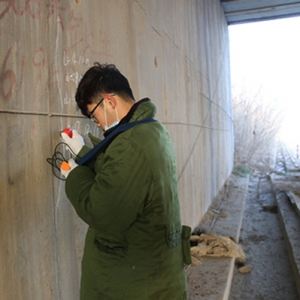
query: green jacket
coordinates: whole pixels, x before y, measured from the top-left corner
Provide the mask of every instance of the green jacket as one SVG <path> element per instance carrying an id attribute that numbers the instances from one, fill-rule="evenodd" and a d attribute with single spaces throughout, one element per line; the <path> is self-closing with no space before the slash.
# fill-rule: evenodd
<path id="1" fill-rule="evenodd" d="M 69 175 L 66 182 L 66 193 L 77 213 L 89 226 L 86 237 L 82 267 L 81 290 L 81 300 L 89 300 L 100 299 L 109 300 L 162 299 L 166 300 L 187 299 L 186 292 L 186 280 L 184 268 L 184 248 L 186 252 L 186 262 L 189 263 L 189 243 L 190 227 L 183 230 L 181 225 L 177 186 L 177 178 L 175 157 L 170 137 L 164 126 L 157 121 L 136 126 L 118 135 L 104 151 L 99 153 L 96 160 L 88 166 L 80 166 L 74 169 Z M 154 104 L 147 98 L 135 104 L 127 116 L 130 122 L 153 117 L 156 111 Z M 79 155 L 83 154 L 88 149 L 84 148 Z"/>

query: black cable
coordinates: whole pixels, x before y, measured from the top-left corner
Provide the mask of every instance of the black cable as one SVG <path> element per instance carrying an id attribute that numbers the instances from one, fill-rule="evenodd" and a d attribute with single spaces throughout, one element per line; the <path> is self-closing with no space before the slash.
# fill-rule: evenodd
<path id="1" fill-rule="evenodd" d="M 72 155 L 75 157 L 77 156 L 68 144 L 64 142 L 59 142 L 61 143 L 58 143 L 54 150 L 52 157 L 46 159 L 46 160 L 52 167 L 52 172 L 54 176 L 60 180 L 66 181 L 66 178 L 59 176 L 56 174 L 56 170 L 58 170 L 59 174 L 61 174 L 60 166 L 64 161 L 68 161 L 68 159 L 64 156 L 62 152 L 57 150 L 59 147 L 64 145 L 71 154 Z"/>

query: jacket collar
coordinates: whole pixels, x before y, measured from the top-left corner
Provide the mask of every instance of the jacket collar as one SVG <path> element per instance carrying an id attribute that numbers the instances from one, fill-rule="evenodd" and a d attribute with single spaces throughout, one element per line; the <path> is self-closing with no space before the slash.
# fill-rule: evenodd
<path id="1" fill-rule="evenodd" d="M 104 137 L 105 137 L 112 132 L 119 126 L 130 122 L 142 120 L 147 118 L 154 117 L 154 116 L 156 112 L 156 107 L 151 101 L 149 98 L 143 98 L 132 106 L 130 110 L 126 116 L 120 120 L 119 124 L 112 128 L 104 132 Z"/>

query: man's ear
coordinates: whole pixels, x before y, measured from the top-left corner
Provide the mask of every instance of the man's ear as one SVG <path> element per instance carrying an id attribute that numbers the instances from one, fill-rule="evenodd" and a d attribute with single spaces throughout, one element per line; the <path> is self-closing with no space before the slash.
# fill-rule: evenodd
<path id="1" fill-rule="evenodd" d="M 114 109 L 116 107 L 117 103 L 115 98 L 113 98 L 115 97 L 109 94 L 107 94 L 105 98 L 110 106 Z"/>

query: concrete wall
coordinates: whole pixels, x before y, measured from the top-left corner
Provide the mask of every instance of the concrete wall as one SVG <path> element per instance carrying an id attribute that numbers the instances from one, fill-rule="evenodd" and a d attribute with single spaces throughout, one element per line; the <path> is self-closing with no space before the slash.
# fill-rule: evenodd
<path id="1" fill-rule="evenodd" d="M 59 131 L 68 126 L 75 128 L 86 137 L 88 130 L 100 137 L 100 131 L 88 120 L 80 116 L 73 99 L 80 76 L 96 61 L 114 63 L 130 80 L 136 99 L 149 96 L 158 107 L 157 118 L 165 124 L 173 139 L 177 155 L 179 186 L 183 223 L 195 227 L 231 172 L 233 161 L 233 140 L 229 72 L 229 54 L 227 26 L 219 0 L 51 0 L 8 0 L 1 1 L 0 10 L 1 45 L 0 50 L 0 146 L 1 151 L 0 210 L 1 239 L 0 262 L 0 299 L 10 300 L 57 299 L 62 300 L 79 299 L 80 262 L 86 226 L 76 215 L 64 194 L 64 183 L 53 177 L 50 166 L 46 162 L 46 158 L 51 156 L 56 145 L 60 140 Z"/>

